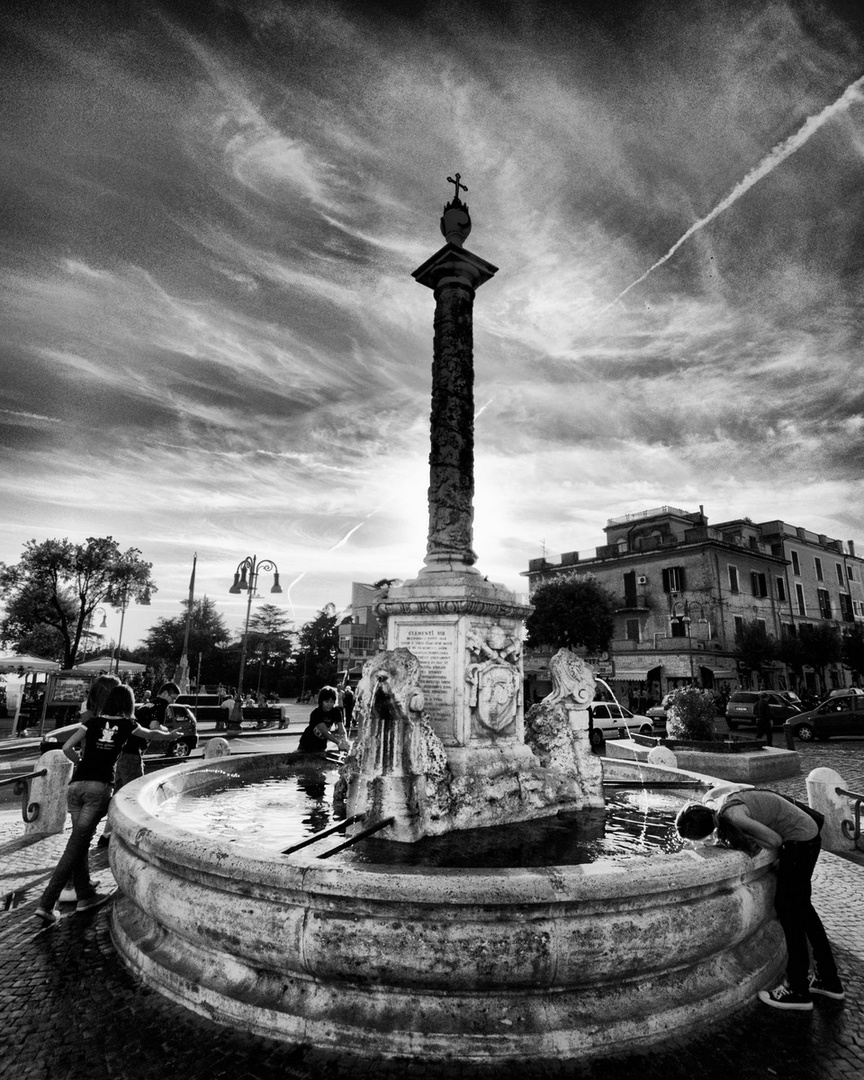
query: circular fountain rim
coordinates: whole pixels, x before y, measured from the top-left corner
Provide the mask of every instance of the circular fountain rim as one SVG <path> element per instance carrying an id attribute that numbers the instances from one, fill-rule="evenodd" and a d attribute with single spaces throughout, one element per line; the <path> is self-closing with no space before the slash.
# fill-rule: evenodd
<path id="1" fill-rule="evenodd" d="M 491 904 L 505 902 L 559 900 L 577 887 L 580 899 L 604 896 L 614 881 L 616 896 L 665 892 L 679 880 L 682 888 L 718 876 L 718 859 L 728 860 L 728 877 L 740 877 L 743 868 L 771 861 L 766 852 L 752 860 L 738 852 L 704 846 L 658 856 L 631 855 L 622 863 L 553 864 L 533 867 L 420 867 L 396 863 L 345 863 L 321 861 L 309 847 L 285 856 L 250 841 L 240 848 L 232 841 L 216 839 L 161 820 L 154 810 L 166 798 L 165 789 L 186 776 L 197 773 L 266 773 L 268 765 L 285 764 L 285 754 L 255 754 L 203 762 L 187 762 L 165 773 L 150 774 L 127 785 L 114 795 L 112 812 L 134 827 L 134 844 L 142 851 L 212 879 L 229 878 L 261 885 L 295 885 L 309 891 L 350 888 L 353 895 L 375 897 L 386 878 L 387 887 L 397 887 L 424 903 L 439 903 L 454 877 L 460 881 L 460 904 Z M 698 780 L 708 788 L 716 779 L 667 767 L 615 761 L 616 771 L 627 773 L 655 773 L 675 779 Z M 492 881 L 498 885 L 499 895 L 490 899 L 488 890 Z"/>

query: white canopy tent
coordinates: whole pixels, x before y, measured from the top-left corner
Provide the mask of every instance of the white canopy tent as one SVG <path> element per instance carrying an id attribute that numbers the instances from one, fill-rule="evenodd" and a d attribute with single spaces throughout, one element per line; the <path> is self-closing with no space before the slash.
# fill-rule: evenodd
<path id="1" fill-rule="evenodd" d="M 30 654 L 8 654 L 0 656 L 0 673 L 26 674 L 51 672 L 58 670 L 60 666 L 58 662 L 46 659 Z"/>
<path id="2" fill-rule="evenodd" d="M 96 673 L 103 672 L 111 674 L 119 673 L 120 675 L 142 673 L 146 670 L 146 665 L 122 659 L 118 660 L 109 656 L 102 656 L 89 661 L 77 664 L 72 671 L 82 673 Z"/>

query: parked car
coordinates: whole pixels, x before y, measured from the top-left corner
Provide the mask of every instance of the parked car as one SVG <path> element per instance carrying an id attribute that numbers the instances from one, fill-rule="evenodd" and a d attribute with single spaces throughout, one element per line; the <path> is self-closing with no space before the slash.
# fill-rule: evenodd
<path id="1" fill-rule="evenodd" d="M 168 706 L 166 710 L 164 726 L 169 730 L 175 730 L 180 729 L 184 735 L 174 743 L 167 745 L 160 741 L 154 741 L 149 743 L 146 753 L 154 753 L 171 757 L 187 757 L 198 744 L 198 730 L 195 715 L 189 706 L 176 703 Z M 143 726 L 149 726 L 149 722 L 146 718 L 147 706 L 143 706 L 137 711 Z"/>
<path id="2" fill-rule="evenodd" d="M 648 716 L 637 714 L 614 702 L 594 700 L 588 708 L 592 723 L 591 744 L 596 747 L 603 739 L 612 737 L 625 738 L 632 732 L 649 735 L 653 733 L 652 721 Z"/>
<path id="3" fill-rule="evenodd" d="M 669 706 L 670 693 L 664 695 L 660 704 L 652 706 L 645 711 L 648 718 L 655 722 L 662 721 L 665 725 Z"/>
<path id="4" fill-rule="evenodd" d="M 830 697 L 814 709 L 789 718 L 786 723 L 796 738 L 807 743 L 816 740 L 825 741 L 832 736 L 853 735 L 864 736 L 864 695 L 848 695 L 843 697 Z"/>
<path id="5" fill-rule="evenodd" d="M 767 699 L 769 705 L 772 727 L 781 727 L 788 718 L 801 713 L 800 702 L 796 704 L 791 700 L 793 696 L 797 700 L 797 696 L 787 691 L 766 691 L 737 691 L 730 696 L 726 710 L 726 721 L 730 730 L 734 732 L 741 724 L 756 725 L 754 713 L 756 702 L 761 698 Z"/>
<path id="6" fill-rule="evenodd" d="M 848 696 L 864 696 L 864 691 L 856 687 L 848 687 L 850 688 L 836 689 L 832 690 L 829 694 L 829 698 L 843 697 Z"/>

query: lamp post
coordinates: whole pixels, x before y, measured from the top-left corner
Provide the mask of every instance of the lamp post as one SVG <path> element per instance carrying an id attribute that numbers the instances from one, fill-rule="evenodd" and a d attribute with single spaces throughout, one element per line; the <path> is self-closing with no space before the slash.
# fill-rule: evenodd
<path id="1" fill-rule="evenodd" d="M 253 555 L 247 557 L 239 563 L 235 571 L 233 584 L 229 590 L 230 594 L 239 594 L 248 589 L 247 608 L 241 650 L 241 655 L 238 679 L 237 693 L 229 725 L 230 729 L 239 730 L 242 722 L 242 705 L 243 685 L 248 639 L 248 629 L 251 612 L 251 603 L 257 587 L 258 576 L 261 570 L 273 572 L 274 582 L 270 593 L 282 593 L 277 565 L 271 560 L 259 560 Z"/>

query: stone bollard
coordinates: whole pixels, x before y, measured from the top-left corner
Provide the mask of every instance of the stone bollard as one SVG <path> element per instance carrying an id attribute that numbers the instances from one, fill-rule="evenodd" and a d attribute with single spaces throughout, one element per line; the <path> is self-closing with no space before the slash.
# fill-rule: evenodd
<path id="1" fill-rule="evenodd" d="M 789 721 L 786 721 L 783 726 L 786 748 L 791 751 L 795 751 L 795 740 L 792 726 Z"/>
<path id="2" fill-rule="evenodd" d="M 61 750 L 50 750 L 41 755 L 33 771 L 47 770 L 47 775 L 34 779 L 30 784 L 28 803 L 39 805 L 38 815 L 34 821 L 25 823 L 25 835 L 53 835 L 63 832 L 67 817 L 67 791 L 74 767 L 72 763 Z"/>
<path id="3" fill-rule="evenodd" d="M 822 828 L 822 843 L 825 850 L 837 853 L 847 853 L 855 848 L 854 842 L 845 837 L 842 832 L 841 823 L 844 819 L 851 821 L 853 817 L 849 798 L 836 794 L 836 787 L 846 788 L 846 784 L 838 773 L 832 769 L 823 767 L 811 771 L 806 780 L 809 806 L 825 815 L 825 822 Z"/>
<path id="4" fill-rule="evenodd" d="M 652 748 L 647 755 L 647 762 L 654 765 L 667 766 L 665 767 L 677 768 L 677 759 L 674 753 L 667 747 L 658 745 Z"/>
<path id="5" fill-rule="evenodd" d="M 230 755 L 231 751 L 230 745 L 226 739 L 219 737 L 208 739 L 204 751 L 204 759 L 218 758 Z"/>

